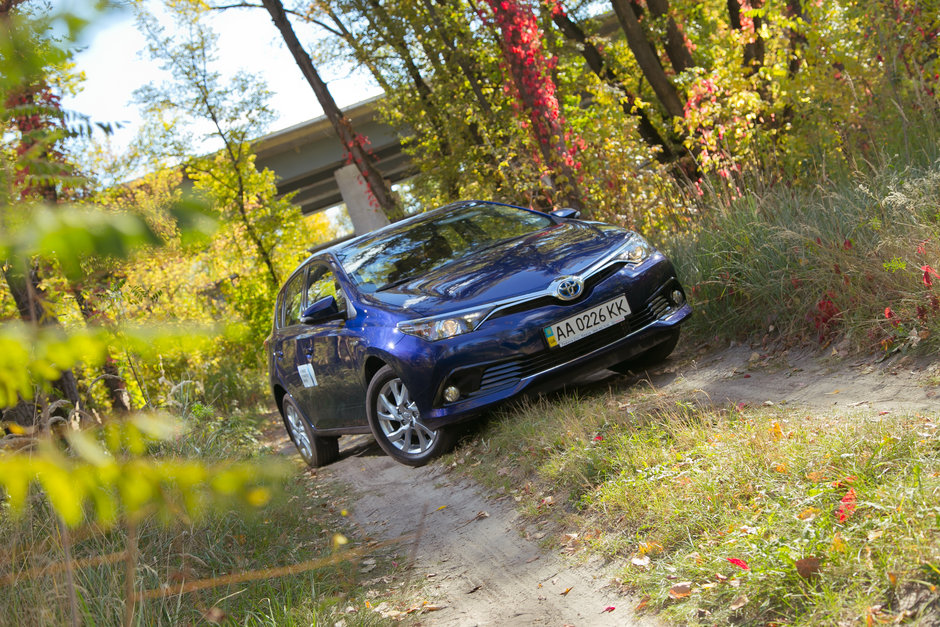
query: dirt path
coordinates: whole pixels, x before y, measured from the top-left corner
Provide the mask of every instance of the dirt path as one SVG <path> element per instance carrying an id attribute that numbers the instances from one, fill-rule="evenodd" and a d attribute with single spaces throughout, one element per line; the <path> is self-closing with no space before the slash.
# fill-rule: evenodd
<path id="1" fill-rule="evenodd" d="M 376 540 L 385 540 L 416 532 L 419 539 L 405 550 L 414 561 L 413 578 L 425 580 L 424 597 L 444 609 L 420 616 L 420 624 L 438 626 L 509 625 L 657 625 L 655 618 L 637 616 L 631 611 L 638 601 L 622 595 L 611 585 L 612 567 L 599 561 L 579 564 L 562 555 L 541 549 L 537 540 L 543 533 L 525 527 L 510 498 L 487 494 L 440 463 L 416 470 L 396 463 L 385 456 L 369 436 L 342 439 L 342 460 L 319 471 L 320 479 L 339 482 L 354 493 L 350 514 L 367 535 Z M 651 386 L 659 393 L 677 400 L 710 403 L 785 404 L 807 409 L 850 408 L 883 417 L 896 410 L 939 410 L 940 363 L 893 358 L 884 362 L 794 351 L 769 356 L 745 345 L 715 351 L 684 349 L 684 353 L 655 372 L 634 378 L 601 373 L 580 384 L 587 391 L 610 388 L 614 393 L 635 386 Z"/>
<path id="2" fill-rule="evenodd" d="M 329 475 L 350 485 L 358 494 L 351 516 L 375 539 L 390 539 L 417 531 L 418 541 L 402 549 L 415 557 L 414 578 L 426 580 L 424 597 L 444 609 L 424 616 L 421 624 L 449 626 L 497 625 L 653 625 L 652 620 L 636 621 L 629 611 L 636 604 L 610 587 L 611 575 L 599 564 L 576 565 L 557 555 L 540 550 L 533 529 L 525 539 L 526 530 L 512 506 L 514 501 L 486 496 L 478 487 L 457 477 L 439 464 L 415 470 L 392 461 L 375 446 L 366 444 L 330 468 Z"/>
<path id="3" fill-rule="evenodd" d="M 783 403 L 814 408 L 868 408 L 878 412 L 905 411 L 935 411 L 940 409 L 940 360 L 893 357 L 880 362 L 872 358 L 850 358 L 833 349 L 831 354 L 823 356 L 808 350 L 793 350 L 780 353 L 763 353 L 761 349 L 738 345 L 719 351 L 700 352 L 693 357 L 689 352 L 648 378 L 650 384 L 664 394 L 715 404 L 740 403 Z"/>

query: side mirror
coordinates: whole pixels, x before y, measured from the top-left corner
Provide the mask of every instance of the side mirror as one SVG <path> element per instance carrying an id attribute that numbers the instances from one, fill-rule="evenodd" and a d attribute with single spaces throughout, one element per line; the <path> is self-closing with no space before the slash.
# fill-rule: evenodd
<path id="1" fill-rule="evenodd" d="M 340 314 L 335 298 L 332 296 L 327 296 L 315 302 L 308 307 L 302 312 L 300 320 L 304 324 L 313 324 L 339 318 Z"/>
<path id="2" fill-rule="evenodd" d="M 553 216 L 564 219 L 576 219 L 582 215 L 580 211 L 573 208 L 560 208 L 562 209 L 553 210 L 551 213 Z"/>

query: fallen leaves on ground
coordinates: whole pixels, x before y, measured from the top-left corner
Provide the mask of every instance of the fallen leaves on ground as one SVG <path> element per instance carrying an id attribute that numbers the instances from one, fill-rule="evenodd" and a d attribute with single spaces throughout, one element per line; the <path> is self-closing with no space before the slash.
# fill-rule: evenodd
<path id="1" fill-rule="evenodd" d="M 750 569 L 747 563 L 743 560 L 736 558 L 726 558 L 728 562 L 744 570 L 748 570 Z"/>
<path id="2" fill-rule="evenodd" d="M 690 596 L 692 589 L 692 582 L 683 582 L 673 586 L 669 591 L 670 598 L 678 600 Z"/>
<path id="3" fill-rule="evenodd" d="M 809 557 L 801 559 L 795 561 L 795 566 L 799 575 L 806 580 L 818 575 L 820 568 L 820 559 L 815 557 Z"/>
<path id="4" fill-rule="evenodd" d="M 743 594 L 741 594 L 733 600 L 729 607 L 733 611 L 740 609 L 746 605 L 749 600 L 747 596 Z"/>
<path id="5" fill-rule="evenodd" d="M 840 523 L 844 523 L 854 512 L 856 508 L 857 499 L 854 488 L 850 488 L 843 498 L 841 500 L 837 511 L 838 515 L 838 519 Z"/>

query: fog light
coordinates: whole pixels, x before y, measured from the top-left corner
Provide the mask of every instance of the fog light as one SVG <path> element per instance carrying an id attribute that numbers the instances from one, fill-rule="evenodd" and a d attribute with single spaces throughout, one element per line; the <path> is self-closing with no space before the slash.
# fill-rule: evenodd
<path id="1" fill-rule="evenodd" d="M 458 400 L 460 396 L 460 391 L 456 386 L 450 386 L 444 389 L 444 399 L 448 402 L 454 402 Z"/>
<path id="2" fill-rule="evenodd" d="M 671 293 L 671 299 L 676 306 L 680 306 L 685 303 L 685 299 L 684 295 L 681 291 L 677 289 Z"/>

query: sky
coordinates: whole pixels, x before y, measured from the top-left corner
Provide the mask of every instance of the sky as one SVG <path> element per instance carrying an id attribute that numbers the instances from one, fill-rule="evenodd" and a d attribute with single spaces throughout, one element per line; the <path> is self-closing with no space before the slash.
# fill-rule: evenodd
<path id="1" fill-rule="evenodd" d="M 118 123 L 124 126 L 111 138 L 114 147 L 119 149 L 129 144 L 142 122 L 138 108 L 131 102 L 133 91 L 141 85 L 161 82 L 165 76 L 157 63 L 150 61 L 146 51 L 144 38 L 136 29 L 131 11 L 124 10 L 99 20 L 75 60 L 77 67 L 86 76 L 81 93 L 63 99 L 65 108 L 89 115 L 96 122 Z M 268 132 L 280 130 L 323 115 L 313 93 L 281 39 L 279 33 L 264 9 L 237 9 L 220 12 L 212 18 L 211 24 L 220 37 L 218 54 L 220 65 L 217 69 L 225 76 L 240 70 L 262 75 L 273 95 L 270 104 L 278 117 Z M 377 95 L 381 90 L 368 77 L 341 67 L 318 67 L 341 108 Z M 306 44 L 313 35 L 294 23 L 299 38 Z M 159 2 L 151 0 L 148 5 L 158 6 Z"/>

